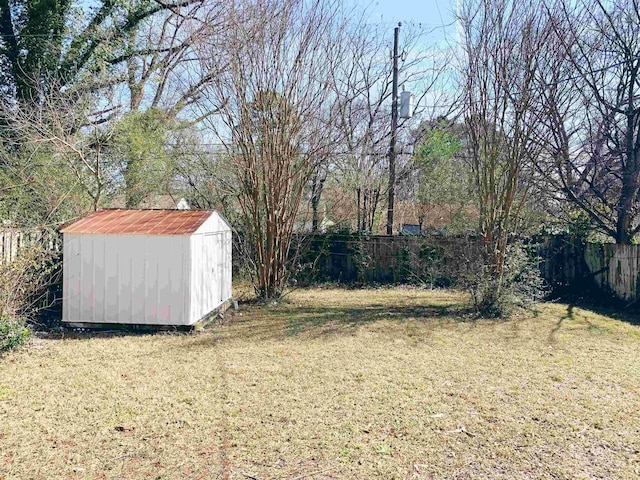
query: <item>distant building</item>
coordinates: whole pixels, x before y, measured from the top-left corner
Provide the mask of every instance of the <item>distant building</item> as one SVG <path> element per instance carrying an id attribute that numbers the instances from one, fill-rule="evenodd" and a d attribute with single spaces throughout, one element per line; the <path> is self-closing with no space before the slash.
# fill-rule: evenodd
<path id="1" fill-rule="evenodd" d="M 422 231 L 421 225 L 417 224 L 403 224 L 400 233 L 403 235 L 421 235 Z"/>
<path id="2" fill-rule="evenodd" d="M 136 208 L 145 209 L 169 209 L 186 210 L 190 209 L 190 206 L 186 199 L 173 197 L 174 196 L 163 194 L 165 195 L 151 195 L 144 199 Z M 115 209 L 122 209 L 126 208 L 126 197 L 120 195 L 113 198 L 108 204 L 108 208 Z"/>

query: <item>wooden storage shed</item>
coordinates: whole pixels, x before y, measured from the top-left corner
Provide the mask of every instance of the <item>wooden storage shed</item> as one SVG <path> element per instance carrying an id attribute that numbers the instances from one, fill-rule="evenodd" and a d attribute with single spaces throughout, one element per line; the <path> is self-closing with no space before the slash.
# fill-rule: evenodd
<path id="1" fill-rule="evenodd" d="M 63 322 L 75 326 L 96 326 L 103 324 L 187 326 L 195 324 L 231 298 L 232 264 L 232 233 L 229 224 L 216 211 L 162 210 L 135 210 L 117 209 L 98 211 L 62 229 L 64 245 L 63 268 Z"/>

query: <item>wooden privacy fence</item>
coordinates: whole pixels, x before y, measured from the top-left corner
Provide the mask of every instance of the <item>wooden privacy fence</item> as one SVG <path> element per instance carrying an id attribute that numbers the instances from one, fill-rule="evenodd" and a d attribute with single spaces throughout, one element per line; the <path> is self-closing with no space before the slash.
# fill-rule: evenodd
<path id="1" fill-rule="evenodd" d="M 611 293 L 622 300 L 630 302 L 638 301 L 639 295 L 640 271 L 640 245 L 595 244 L 590 243 L 585 246 L 584 255 L 585 262 L 596 284 L 603 290 Z"/>
<path id="2" fill-rule="evenodd" d="M 395 236 L 329 233 L 294 236 L 294 244 L 300 248 L 301 255 L 297 261 L 300 269 L 295 276 L 304 282 L 333 281 L 348 283 L 414 283 L 445 287 L 459 285 L 459 280 L 476 272 L 482 257 L 482 245 L 480 237 L 435 235 L 423 236 Z M 640 299 L 640 245 L 627 245 L 584 243 L 564 236 L 551 236 L 537 240 L 540 269 L 545 279 L 556 292 L 597 288 L 605 295 L 612 295 L 631 304 Z M 61 253 L 62 239 L 58 233 L 34 230 L 0 229 L 0 264 L 13 261 L 21 249 L 36 242 L 55 252 Z M 58 286 L 51 285 L 56 298 L 60 295 Z M 233 254 L 236 262 L 242 258 L 237 249 Z M 54 260 L 60 264 L 61 255 L 56 255 Z M 56 277 L 56 281 L 61 280 L 61 268 Z"/>
<path id="3" fill-rule="evenodd" d="M 306 250 L 301 263 L 307 266 L 310 281 L 338 281 L 348 283 L 417 283 L 435 286 L 454 286 L 478 272 L 482 256 L 482 246 L 480 238 L 472 236 L 369 236 L 349 234 L 319 234 L 299 238 Z M 613 296 L 630 303 L 640 300 L 640 245 L 625 245 L 586 243 L 564 236 L 550 236 L 531 242 L 537 245 L 538 264 L 543 277 L 555 292 L 560 294 L 570 291 L 599 290 L 604 300 Z"/>
<path id="4" fill-rule="evenodd" d="M 11 263 L 16 257 L 20 249 L 24 247 L 25 243 L 25 233 L 19 230 L 12 229 L 8 230 L 0 230 L 0 264 Z"/>
<path id="5" fill-rule="evenodd" d="M 582 242 L 562 236 L 544 238 L 539 249 L 539 253 L 543 260 L 541 264 L 544 277 L 551 286 L 558 290 L 568 289 L 576 291 L 596 288 L 604 297 L 613 296 L 628 303 L 636 303 L 640 297 L 640 245 L 628 245 L 589 243 Z"/>
<path id="6" fill-rule="evenodd" d="M 28 246 L 38 243 L 43 244 L 49 250 L 59 252 L 62 244 L 59 234 L 55 232 L 36 230 L 2 229 L 0 232 L 0 264 L 9 263 L 15 260 L 20 250 Z"/>
<path id="7" fill-rule="evenodd" d="M 416 283 L 434 286 L 451 286 L 474 269 L 481 256 L 481 245 L 477 237 L 461 236 L 394 236 L 347 234 L 330 233 L 296 237 L 296 242 L 303 252 L 300 262 L 302 268 L 299 277 L 304 281 L 335 281 L 347 283 Z"/>
<path id="8" fill-rule="evenodd" d="M 588 269 L 584 260 L 584 243 L 570 237 L 562 235 L 542 237 L 538 244 L 537 253 L 540 258 L 540 267 L 543 277 L 552 288 L 561 293 L 581 286 L 592 285 Z"/>

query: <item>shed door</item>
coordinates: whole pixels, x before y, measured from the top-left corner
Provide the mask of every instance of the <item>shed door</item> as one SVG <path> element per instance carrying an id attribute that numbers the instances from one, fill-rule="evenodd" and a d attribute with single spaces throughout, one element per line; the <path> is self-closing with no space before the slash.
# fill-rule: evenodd
<path id="1" fill-rule="evenodd" d="M 212 297 L 212 305 L 218 306 L 223 300 L 223 293 L 224 283 L 223 274 L 224 260 L 223 237 L 222 233 L 205 234 L 205 242 L 206 246 L 207 264 L 211 270 L 211 283 L 209 287 Z"/>

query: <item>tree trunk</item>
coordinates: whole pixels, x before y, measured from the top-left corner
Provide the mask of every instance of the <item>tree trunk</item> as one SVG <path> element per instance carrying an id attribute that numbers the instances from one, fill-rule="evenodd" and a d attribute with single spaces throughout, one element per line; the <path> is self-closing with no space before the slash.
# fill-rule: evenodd
<path id="1" fill-rule="evenodd" d="M 634 228 L 633 221 L 635 217 L 633 210 L 638 195 L 639 187 L 639 173 L 638 157 L 634 140 L 634 134 L 636 121 L 638 116 L 634 109 L 633 100 L 635 75 L 629 88 L 630 96 L 627 117 L 625 137 L 626 161 L 622 179 L 623 185 L 618 203 L 618 207 L 616 227 L 616 243 L 621 244 L 628 244 L 632 243 L 634 235 L 633 228 Z"/>
<path id="2" fill-rule="evenodd" d="M 311 202 L 312 212 L 312 232 L 317 232 L 319 228 L 320 224 L 319 211 L 319 206 L 323 189 L 325 178 L 320 178 L 320 174 L 317 170 L 313 175 L 312 180 Z"/>
<path id="3" fill-rule="evenodd" d="M 630 185 L 624 185 L 622 190 L 617 217 L 616 230 L 616 236 L 615 240 L 617 244 L 631 244 L 633 240 L 633 219 L 632 208 L 635 202 L 634 200 L 638 193 L 638 187 L 634 188 Z"/>

